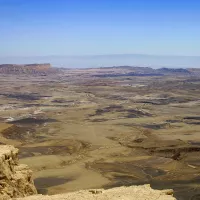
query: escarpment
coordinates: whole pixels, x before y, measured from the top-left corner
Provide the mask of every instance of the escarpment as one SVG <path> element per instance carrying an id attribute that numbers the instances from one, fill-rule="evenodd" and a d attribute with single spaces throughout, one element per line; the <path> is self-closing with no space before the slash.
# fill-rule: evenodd
<path id="1" fill-rule="evenodd" d="M 25 165 L 18 164 L 18 156 L 17 158 L 18 153 L 18 149 L 17 149 L 12 146 L 4 145 L 0 145 L 0 199 L 3 200 L 7 200 L 13 198 L 20 197 L 24 197 L 30 195 L 36 194 L 37 192 L 32 179 L 32 171 Z"/>

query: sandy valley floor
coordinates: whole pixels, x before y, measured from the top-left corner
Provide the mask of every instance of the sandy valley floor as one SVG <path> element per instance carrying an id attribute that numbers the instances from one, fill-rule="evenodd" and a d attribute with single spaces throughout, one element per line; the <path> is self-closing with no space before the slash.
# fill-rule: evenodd
<path id="1" fill-rule="evenodd" d="M 20 162 L 29 165 L 34 172 L 35 183 L 39 193 L 48 194 L 54 194 L 92 188 L 109 188 L 116 186 L 150 183 L 152 187 L 160 189 L 173 188 L 175 192 L 175 196 L 182 200 L 189 199 L 198 195 L 200 190 L 199 186 L 200 180 L 200 90 L 200 79 L 185 77 L 126 77 L 104 78 L 90 77 L 90 72 L 75 72 L 70 74 L 55 75 L 40 77 L 29 77 L 25 76 L 11 77 L 2 76 L 0 80 L 0 142 L 4 144 L 12 144 L 20 149 Z"/>

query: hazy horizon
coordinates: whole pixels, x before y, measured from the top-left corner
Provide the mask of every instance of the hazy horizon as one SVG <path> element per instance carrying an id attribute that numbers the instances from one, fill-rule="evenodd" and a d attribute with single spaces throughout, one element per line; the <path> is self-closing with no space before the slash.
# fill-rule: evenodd
<path id="1" fill-rule="evenodd" d="M 65 55 L 59 56 L 23 56 L 25 57 L 17 56 L 0 56 L 0 64 L 19 64 L 42 63 L 50 63 L 54 67 L 76 68 L 99 67 L 124 66 L 126 65 L 133 66 L 147 67 L 158 68 L 162 67 L 179 68 L 200 68 L 200 56 L 180 56 L 160 55 L 156 55 L 134 54 L 112 54 L 108 55 L 94 55 L 72 56 L 63 56 Z"/>

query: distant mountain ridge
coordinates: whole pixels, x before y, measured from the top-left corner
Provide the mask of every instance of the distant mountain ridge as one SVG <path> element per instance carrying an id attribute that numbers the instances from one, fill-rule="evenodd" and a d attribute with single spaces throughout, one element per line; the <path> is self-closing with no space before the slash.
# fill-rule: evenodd
<path id="1" fill-rule="evenodd" d="M 192 73 L 187 69 L 179 68 L 162 68 L 155 70 L 157 71 L 164 74 L 167 74 L 170 73 L 168 74 L 175 73 L 190 74 Z"/>
<path id="2" fill-rule="evenodd" d="M 136 54 L 107 54 L 103 55 L 60 55 L 38 56 L 0 56 L 0 64 L 9 63 L 13 64 L 34 63 L 51 63 L 52 66 L 72 68 L 86 68 L 90 67 L 95 68 L 106 66 L 119 66 L 126 65 L 130 66 L 134 64 L 134 65 L 139 66 L 156 68 L 157 69 L 162 67 L 173 68 L 186 68 L 191 67 L 196 68 L 200 68 L 200 56 L 187 56 L 165 55 L 158 55 Z"/>
<path id="3" fill-rule="evenodd" d="M 93 76 L 100 77 L 107 77 L 126 76 L 164 76 L 168 75 L 173 76 L 199 76 L 200 74 L 200 69 L 198 68 L 189 68 L 185 69 L 181 68 L 165 68 L 155 69 L 148 67 L 121 66 L 116 66 L 112 67 L 100 68 L 96 69 L 98 72 L 103 71 L 104 71 L 104 74 L 97 74 Z"/>
<path id="4" fill-rule="evenodd" d="M 14 64 L 4 64 L 0 65 L 0 74 L 21 75 L 44 75 L 55 74 L 64 72 L 64 74 L 68 74 L 69 76 L 69 71 L 71 72 L 73 71 L 79 73 L 89 73 L 90 76 L 99 77 L 106 77 L 127 76 L 167 76 L 165 75 L 174 76 L 200 76 L 200 68 L 166 68 L 154 69 L 150 67 L 146 67 L 130 66 L 127 65 L 123 66 L 103 67 L 95 68 L 75 68 L 77 69 L 69 68 L 59 68 L 51 67 L 51 63 L 43 63 L 41 64 L 20 64 L 22 65 Z"/>

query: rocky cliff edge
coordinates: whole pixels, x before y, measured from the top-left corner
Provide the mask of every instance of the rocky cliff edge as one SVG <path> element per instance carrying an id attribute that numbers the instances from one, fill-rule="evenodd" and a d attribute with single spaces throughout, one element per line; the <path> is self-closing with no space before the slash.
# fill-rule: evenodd
<path id="1" fill-rule="evenodd" d="M 95 190 L 96 189 L 90 190 L 85 190 L 76 192 L 57 195 L 49 196 L 44 196 L 40 195 L 29 197 L 17 199 L 18 200 L 175 200 L 175 198 L 171 195 L 173 194 L 173 190 L 165 190 L 161 191 L 157 190 L 153 190 L 149 185 L 144 185 L 142 186 L 138 186 L 122 187 L 105 190 L 101 189 Z"/>
<path id="2" fill-rule="evenodd" d="M 18 149 L 14 148 L 13 146 L 1 145 L 0 146 L 0 200 L 7 200 L 13 198 L 20 197 L 24 197 L 28 195 L 33 195 L 37 193 L 36 189 L 33 183 L 32 176 L 32 171 L 25 165 L 19 165 L 18 162 L 18 156 L 17 158 L 18 153 Z"/>

